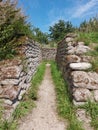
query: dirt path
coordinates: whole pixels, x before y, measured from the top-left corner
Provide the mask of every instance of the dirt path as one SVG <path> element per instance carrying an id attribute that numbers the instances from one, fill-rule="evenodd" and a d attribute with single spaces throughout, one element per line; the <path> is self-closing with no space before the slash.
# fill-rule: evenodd
<path id="1" fill-rule="evenodd" d="M 56 110 L 56 99 L 55 92 L 52 79 L 51 77 L 50 66 L 48 63 L 46 66 L 46 70 L 44 78 L 42 83 L 39 89 L 39 93 L 38 94 L 39 98 L 37 102 L 36 103 L 37 107 L 33 109 L 32 113 L 27 116 L 25 120 L 21 122 L 19 129 L 20 130 L 63 130 L 67 129 L 64 127 L 66 126 L 64 122 L 59 119 L 58 118 Z"/>

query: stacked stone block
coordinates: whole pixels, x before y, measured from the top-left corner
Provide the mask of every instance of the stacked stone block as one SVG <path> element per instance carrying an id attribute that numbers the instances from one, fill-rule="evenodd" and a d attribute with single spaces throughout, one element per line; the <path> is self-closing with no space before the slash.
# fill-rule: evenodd
<path id="1" fill-rule="evenodd" d="M 68 88 L 70 92 L 72 100 L 75 105 L 79 105 L 83 104 L 89 100 L 98 102 L 98 74 L 95 72 L 90 71 L 90 70 L 92 67 L 91 61 L 92 57 L 91 56 L 87 56 L 86 53 L 91 50 L 91 49 L 82 42 L 78 42 L 75 40 L 77 36 L 74 34 L 69 34 L 59 43 L 58 44 L 56 59 L 57 63 L 61 70 L 65 80 L 67 80 L 69 86 L 68 87 L 70 88 Z"/>
<path id="2" fill-rule="evenodd" d="M 42 48 L 42 56 L 43 60 L 55 60 L 56 54 L 57 49 L 53 48 Z"/>
<path id="3" fill-rule="evenodd" d="M 26 43 L 21 50 L 22 51 L 23 49 L 23 52 L 21 52 L 24 58 L 16 57 L 12 60 L 1 61 L 0 64 L 0 100 L 4 102 L 5 114 L 5 118 L 8 119 L 11 115 L 14 110 L 19 103 L 19 102 L 22 98 L 22 97 L 26 92 L 29 87 L 30 87 L 31 83 L 31 79 L 32 77 L 35 73 L 37 69 L 37 68 L 42 60 L 42 54 L 41 49 L 39 45 L 33 41 L 29 39 L 26 42 Z"/>

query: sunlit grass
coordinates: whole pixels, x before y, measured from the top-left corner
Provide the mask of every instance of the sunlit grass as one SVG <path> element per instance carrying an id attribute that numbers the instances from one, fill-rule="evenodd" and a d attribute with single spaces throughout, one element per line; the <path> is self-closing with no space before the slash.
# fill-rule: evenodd
<path id="1" fill-rule="evenodd" d="M 59 71 L 55 62 L 51 62 L 51 71 L 53 79 L 55 86 L 57 101 L 57 107 L 59 115 L 65 119 L 67 119 L 69 123 L 67 124 L 69 124 L 67 130 L 83 130 L 81 123 L 81 122 L 78 121 L 76 117 L 75 112 L 76 111 L 70 100 L 70 97 L 68 91 L 68 86 L 67 81 L 66 83 L 62 77 L 61 72 Z"/>

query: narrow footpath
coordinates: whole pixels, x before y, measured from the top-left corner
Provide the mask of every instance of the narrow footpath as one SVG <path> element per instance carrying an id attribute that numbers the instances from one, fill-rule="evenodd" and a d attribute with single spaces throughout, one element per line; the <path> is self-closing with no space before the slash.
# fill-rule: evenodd
<path id="1" fill-rule="evenodd" d="M 33 110 L 32 113 L 31 113 L 23 120 L 21 122 L 18 130 L 65 130 L 66 128 L 65 129 L 66 123 L 65 125 L 64 121 L 60 120 L 57 114 L 56 105 L 56 96 L 53 83 L 51 75 L 50 64 L 47 64 L 46 67 L 45 75 L 41 85 L 40 84 L 38 95 L 38 101 L 36 102 L 36 106 Z"/>

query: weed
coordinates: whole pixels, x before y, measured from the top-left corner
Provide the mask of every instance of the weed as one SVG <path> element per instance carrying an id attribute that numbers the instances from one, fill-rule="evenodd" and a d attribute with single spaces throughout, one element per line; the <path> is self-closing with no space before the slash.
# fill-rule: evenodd
<path id="1" fill-rule="evenodd" d="M 89 114 L 90 115 L 92 120 L 91 121 L 91 125 L 95 128 L 93 129 L 98 130 L 98 103 L 93 102 L 89 101 L 84 105 L 78 107 L 81 108 L 82 108 L 86 110 L 87 114 Z"/>
<path id="2" fill-rule="evenodd" d="M 38 99 L 37 98 L 37 93 L 39 84 L 40 84 L 43 79 L 44 74 L 45 70 L 45 62 L 43 62 L 38 69 L 36 74 L 35 75 L 32 79 L 32 84 L 28 93 L 29 98 L 30 98 L 34 100 Z"/>
<path id="3" fill-rule="evenodd" d="M 35 106 L 33 100 L 28 99 L 28 100 L 23 101 L 18 105 L 13 114 L 14 119 L 18 119 L 24 116 L 31 110 L 33 110 L 31 109 Z"/>

